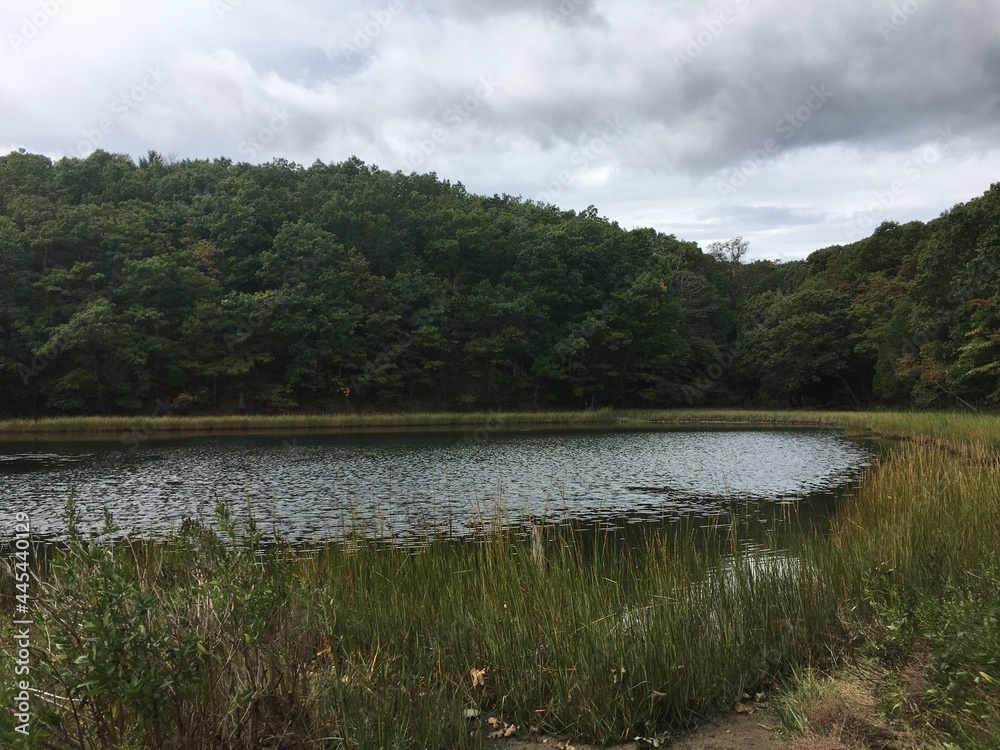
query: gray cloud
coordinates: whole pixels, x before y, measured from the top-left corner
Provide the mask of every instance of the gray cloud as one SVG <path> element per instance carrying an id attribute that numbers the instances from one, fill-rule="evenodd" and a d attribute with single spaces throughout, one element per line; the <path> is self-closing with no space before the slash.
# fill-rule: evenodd
<path id="1" fill-rule="evenodd" d="M 986 189 L 1000 171 L 1000 6 L 972 0 L 849 0 L 821 7 L 768 0 L 504 0 L 388 0 L 331 5 L 310 0 L 265 5 L 245 0 L 179 0 L 168 6 L 145 0 L 124 6 L 111 0 L 13 0 L 0 10 L 0 144 L 58 155 L 84 153 L 88 144 L 137 156 L 152 148 L 186 157 L 228 156 L 240 160 L 341 160 L 353 154 L 390 169 L 434 171 L 480 192 L 522 194 L 579 209 L 592 204 L 627 226 L 645 224 L 702 242 L 742 233 L 766 256 L 798 257 L 816 247 L 844 241 L 856 216 L 870 216 L 895 179 L 902 186 L 879 212 L 890 218 L 927 218 Z M 152 67 L 165 71 L 163 82 L 120 109 Z M 916 170 L 912 162 L 928 149 L 938 158 Z"/>

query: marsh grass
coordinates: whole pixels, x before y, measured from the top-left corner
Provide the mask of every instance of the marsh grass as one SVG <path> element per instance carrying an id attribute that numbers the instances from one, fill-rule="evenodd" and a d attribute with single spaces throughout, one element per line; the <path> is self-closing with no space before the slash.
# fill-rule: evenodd
<path id="1" fill-rule="evenodd" d="M 836 582 L 843 602 L 849 607 L 848 620 L 858 655 L 876 659 L 888 672 L 915 673 L 908 689 L 889 689 L 883 701 L 886 712 L 916 729 L 930 746 L 950 742 L 965 748 L 993 748 L 1000 742 L 1000 459 L 997 452 L 975 442 L 960 453 L 938 445 L 897 446 L 878 468 L 868 473 L 864 492 L 838 514 L 827 551 L 826 576 Z"/>
<path id="2" fill-rule="evenodd" d="M 123 542 L 115 546 L 89 544 L 73 531 L 66 549 L 53 558 L 40 585 L 34 686 L 42 700 L 40 747 L 299 747 L 313 741 L 329 747 L 475 747 L 479 733 L 464 718 L 467 710 L 502 718 L 524 730 L 563 732 L 604 742 L 694 725 L 809 655 L 811 637 L 830 617 L 817 576 L 755 566 L 732 531 L 720 526 L 720 545 L 692 544 L 689 530 L 650 536 L 639 550 L 583 542 L 575 531 L 561 527 L 538 556 L 525 536 L 499 528 L 475 542 L 456 544 L 435 538 L 416 548 L 385 547 L 361 536 L 307 550 L 266 546 L 255 529 L 226 542 L 216 531 L 189 524 L 167 544 Z"/>
<path id="3" fill-rule="evenodd" d="M 424 428 L 468 428 L 488 433 L 518 426 L 629 425 L 653 424 L 706 425 L 816 426 L 842 429 L 851 437 L 874 436 L 937 443 L 968 453 L 1000 449 L 1000 415 L 959 412 L 886 411 L 878 412 L 766 411 L 704 409 L 626 410 L 597 409 L 584 411 L 443 413 L 370 413 L 311 415 L 237 415 L 137 417 L 128 416 L 78 417 L 0 420 L 0 438 L 17 440 L 32 436 L 115 436 L 127 440 L 138 441 L 175 434 L 302 431 L 313 430 Z"/>
<path id="4" fill-rule="evenodd" d="M 96 546 L 77 536 L 38 573 L 32 680 L 39 706 L 35 746 L 69 748 L 475 747 L 482 741 L 479 721 L 493 715 L 520 728 L 605 743 L 672 732 L 697 724 L 742 697 L 857 658 L 925 665 L 923 687 L 885 705 L 919 728 L 929 743 L 989 748 L 998 733 L 1000 616 L 1000 478 L 995 437 L 981 417 L 888 421 L 875 414 L 865 429 L 912 430 L 922 439 L 893 446 L 878 465 L 868 469 L 837 515 L 829 536 L 808 530 L 785 540 L 782 555 L 764 555 L 734 523 L 701 530 L 681 523 L 626 549 L 610 535 L 584 538 L 570 527 L 545 529 L 544 540 L 497 523 L 476 539 L 458 543 L 434 537 L 415 547 L 392 547 L 357 533 L 340 542 L 302 549 L 267 543 L 256 528 L 237 529 L 221 508 L 219 531 L 188 524 L 166 544 L 138 541 Z M 8 570 L 2 576 L 3 640 L 10 643 L 13 583 Z M 0 737 L 13 738 L 10 713 L 0 713 Z M 956 424 L 970 427 L 970 441 L 963 444 Z M 0 698 L 9 706 L 11 684 L 2 684 Z M 10 657 L 5 650 L 0 674 L 9 674 Z"/>
<path id="5" fill-rule="evenodd" d="M 321 415 L 258 415 L 170 416 L 142 417 L 128 416 L 76 417 L 0 420 L 0 435 L 19 436 L 38 434 L 55 434 L 96 435 L 115 433 L 138 437 L 177 433 L 313 430 L 372 428 L 468 427 L 491 430 L 510 425 L 530 424 L 539 425 L 605 423 L 615 420 L 610 408 L 580 412 L 526 412 L 426 413 L 372 413 Z"/>

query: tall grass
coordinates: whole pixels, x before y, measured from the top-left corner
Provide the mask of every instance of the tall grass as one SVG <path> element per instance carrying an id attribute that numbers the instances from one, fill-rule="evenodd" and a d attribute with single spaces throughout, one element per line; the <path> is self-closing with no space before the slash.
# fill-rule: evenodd
<path id="1" fill-rule="evenodd" d="M 850 630 L 860 653 L 877 658 L 886 669 L 911 676 L 901 682 L 890 675 L 885 697 L 886 712 L 915 728 L 928 745 L 984 749 L 1000 746 L 1000 454 L 975 442 L 959 455 L 946 444 L 899 445 L 879 468 L 867 472 L 863 493 L 838 514 L 822 568 L 849 612 Z"/>
<path id="2" fill-rule="evenodd" d="M 538 554 L 524 538 L 499 528 L 476 543 L 455 544 L 435 539 L 416 549 L 387 548 L 360 537 L 310 550 L 262 547 L 259 534 L 226 544 L 215 531 L 189 526 L 166 544 L 126 543 L 114 548 L 74 540 L 52 562 L 41 584 L 33 686 L 45 704 L 39 737 L 59 747 L 125 746 L 167 748 L 231 747 L 303 747 L 323 739 L 331 747 L 454 747 L 478 745 L 479 725 L 465 719 L 470 711 L 518 726 L 607 742 L 694 725 L 811 655 L 833 612 L 817 576 L 795 567 L 761 570 L 732 534 L 719 545 L 693 544 L 691 531 L 649 537 L 639 550 L 584 545 L 576 533 L 563 529 Z M 13 737 L 9 722 L 0 735 Z"/>
<path id="3" fill-rule="evenodd" d="M 188 525 L 166 545 L 134 541 L 110 548 L 75 539 L 39 573 L 32 685 L 45 711 L 39 714 L 36 746 L 73 748 L 478 747 L 483 718 L 603 743 L 639 736 L 661 736 L 698 723 L 759 688 L 860 653 L 891 660 L 918 656 L 928 678 L 922 692 L 894 702 L 935 741 L 989 748 L 1000 705 L 1000 598 L 1000 468 L 989 425 L 983 418 L 862 415 L 849 429 L 913 430 L 922 440 L 894 445 L 880 464 L 868 470 L 835 519 L 829 537 L 805 532 L 776 558 L 749 551 L 737 526 L 717 528 L 714 544 L 696 543 L 694 529 L 678 528 L 651 534 L 637 548 L 625 549 L 609 537 L 587 544 L 572 530 L 548 529 L 544 546 L 499 525 L 474 543 L 431 539 L 416 549 L 386 547 L 360 536 L 310 549 L 265 545 L 256 529 L 217 532 Z M 2 576 L 4 624 L 13 618 L 10 572 Z M 0 737 L 13 738 L 9 713 L 0 713 Z M 9 706 L 11 684 L 0 684 L 0 699 Z M 4 651 L 0 674 L 10 674 L 10 656 Z"/>
<path id="4" fill-rule="evenodd" d="M 834 554 L 851 569 L 878 571 L 915 590 L 931 591 L 945 582 L 961 587 L 976 586 L 984 574 L 1000 571 L 1000 456 L 995 453 L 980 453 L 977 458 L 958 458 L 938 447 L 905 445 L 894 448 L 879 467 L 865 474 L 863 494 L 846 504 L 835 519 L 831 545 Z"/>

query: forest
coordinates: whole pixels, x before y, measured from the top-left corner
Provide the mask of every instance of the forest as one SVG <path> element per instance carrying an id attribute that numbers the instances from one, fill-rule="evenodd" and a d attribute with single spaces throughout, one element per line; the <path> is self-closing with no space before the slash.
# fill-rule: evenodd
<path id="1" fill-rule="evenodd" d="M 385 171 L 356 159 L 306 167 L 280 159 L 259 166 L 218 159 L 171 161 L 152 151 L 140 160 L 99 150 L 85 159 L 58 159 L 19 151 L 0 157 L 0 407 L 3 416 L 313 412 L 698 406 L 891 407 L 915 406 L 989 408 L 1000 398 L 1000 184 L 928 222 L 883 223 L 863 241 L 816 250 L 803 262 L 746 261 L 747 244 L 738 238 L 705 248 L 653 229 L 625 229 L 591 208 L 577 212 L 508 195 L 480 196 L 435 175 Z"/>

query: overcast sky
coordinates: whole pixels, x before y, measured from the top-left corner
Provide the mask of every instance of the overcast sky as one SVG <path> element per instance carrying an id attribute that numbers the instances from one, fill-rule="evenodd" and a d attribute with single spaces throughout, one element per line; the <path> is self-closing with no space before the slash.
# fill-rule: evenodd
<path id="1" fill-rule="evenodd" d="M 513 194 L 581 211 L 590 205 L 625 227 L 650 226 L 702 245 L 740 235 L 750 240 L 752 258 L 801 258 L 814 249 L 866 237 L 881 220 L 926 220 L 1000 182 L 1000 6 L 995 0 L 837 0 L 375 0 L 371 2 L 321 2 L 317 0 L 4 0 L 0 16 L 0 153 L 19 148 L 56 157 L 86 155 L 97 147 L 138 157 L 153 149 L 179 159 L 224 157 L 256 163 L 281 157 L 306 165 L 357 156 L 384 169 L 435 173 L 480 194 Z"/>

